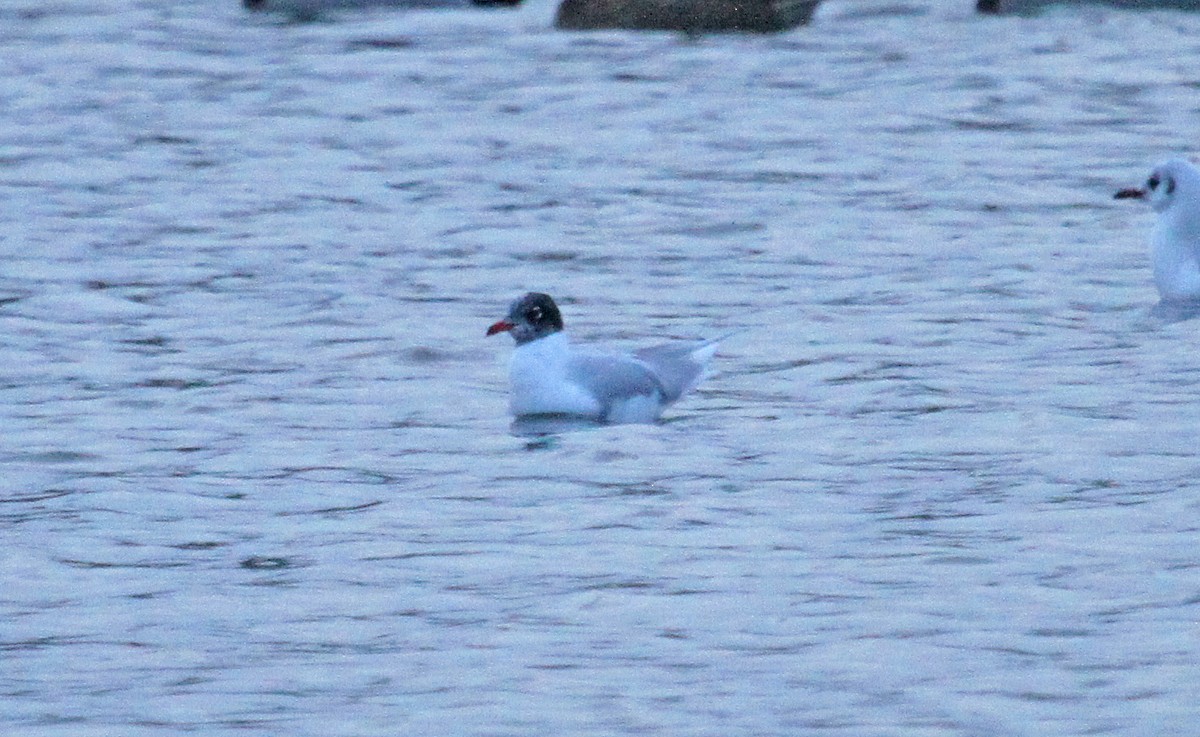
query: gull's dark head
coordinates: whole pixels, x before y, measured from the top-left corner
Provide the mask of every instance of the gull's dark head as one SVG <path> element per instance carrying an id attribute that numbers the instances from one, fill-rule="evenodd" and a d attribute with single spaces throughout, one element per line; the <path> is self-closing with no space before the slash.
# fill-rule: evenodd
<path id="1" fill-rule="evenodd" d="M 486 332 L 488 336 L 503 332 L 510 332 L 518 346 L 563 330 L 561 313 L 551 297 L 547 294 L 531 292 L 514 301 L 506 318 L 491 325 Z"/>

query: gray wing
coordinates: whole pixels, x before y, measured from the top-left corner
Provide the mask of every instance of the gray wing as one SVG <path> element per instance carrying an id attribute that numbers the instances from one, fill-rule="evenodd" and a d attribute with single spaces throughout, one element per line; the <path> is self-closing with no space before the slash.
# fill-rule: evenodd
<path id="1" fill-rule="evenodd" d="M 703 377 L 706 366 L 716 352 L 718 341 L 704 341 L 693 343 L 679 343 L 654 346 L 635 351 L 636 358 L 650 367 L 663 389 L 666 402 L 673 402 L 696 386 Z"/>
<path id="2" fill-rule="evenodd" d="M 607 411 L 614 402 L 638 396 L 656 396 L 665 398 L 668 392 L 651 367 L 642 361 L 627 355 L 588 352 L 575 355 L 572 359 L 570 370 L 573 379 L 595 395 Z"/>

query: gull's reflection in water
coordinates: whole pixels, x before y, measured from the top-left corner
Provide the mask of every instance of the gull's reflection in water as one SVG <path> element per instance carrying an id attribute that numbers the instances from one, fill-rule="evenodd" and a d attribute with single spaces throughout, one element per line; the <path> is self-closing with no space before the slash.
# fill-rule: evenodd
<path id="1" fill-rule="evenodd" d="M 510 426 L 510 431 L 514 436 L 529 438 L 543 438 L 571 432 L 594 429 L 605 426 L 602 422 L 584 417 L 562 414 L 537 414 L 520 416 L 514 419 Z"/>
<path id="2" fill-rule="evenodd" d="M 1150 315 L 1166 323 L 1173 323 L 1193 319 L 1200 315 L 1200 299 L 1194 300 L 1162 300 L 1152 308 Z"/>

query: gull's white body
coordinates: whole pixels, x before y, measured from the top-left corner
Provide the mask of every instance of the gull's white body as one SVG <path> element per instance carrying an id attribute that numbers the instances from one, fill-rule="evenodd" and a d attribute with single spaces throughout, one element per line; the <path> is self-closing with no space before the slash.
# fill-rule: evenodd
<path id="1" fill-rule="evenodd" d="M 667 406 L 695 387 L 716 350 L 717 342 L 655 346 L 631 355 L 580 350 L 571 346 L 565 333 L 557 332 L 515 347 L 510 364 L 511 399 L 510 410 L 515 416 L 546 415 L 568 415 L 607 423 L 644 423 L 656 421 Z"/>
<path id="2" fill-rule="evenodd" d="M 1163 164 L 1156 170 L 1173 177 L 1175 184 L 1173 192 L 1159 196 L 1149 194 L 1150 204 L 1158 213 L 1158 219 L 1151 236 L 1151 254 L 1155 284 L 1163 300 L 1200 300 L 1200 171 L 1184 159 L 1174 159 Z"/>

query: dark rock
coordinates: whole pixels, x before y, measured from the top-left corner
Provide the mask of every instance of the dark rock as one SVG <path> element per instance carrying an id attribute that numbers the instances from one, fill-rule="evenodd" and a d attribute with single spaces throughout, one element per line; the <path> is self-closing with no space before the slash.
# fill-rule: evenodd
<path id="1" fill-rule="evenodd" d="M 744 32 L 781 32 L 809 22 L 820 0 L 563 0 L 558 9 L 555 23 L 558 28 L 569 30 L 624 29 L 637 30 L 664 30 L 694 33 L 739 31 Z"/>
<path id="2" fill-rule="evenodd" d="M 977 0 L 976 9 L 979 13 L 996 14 L 1034 14 L 1051 6 L 1092 5 L 1128 9 L 1170 9 L 1200 11 L 1200 0 Z"/>

